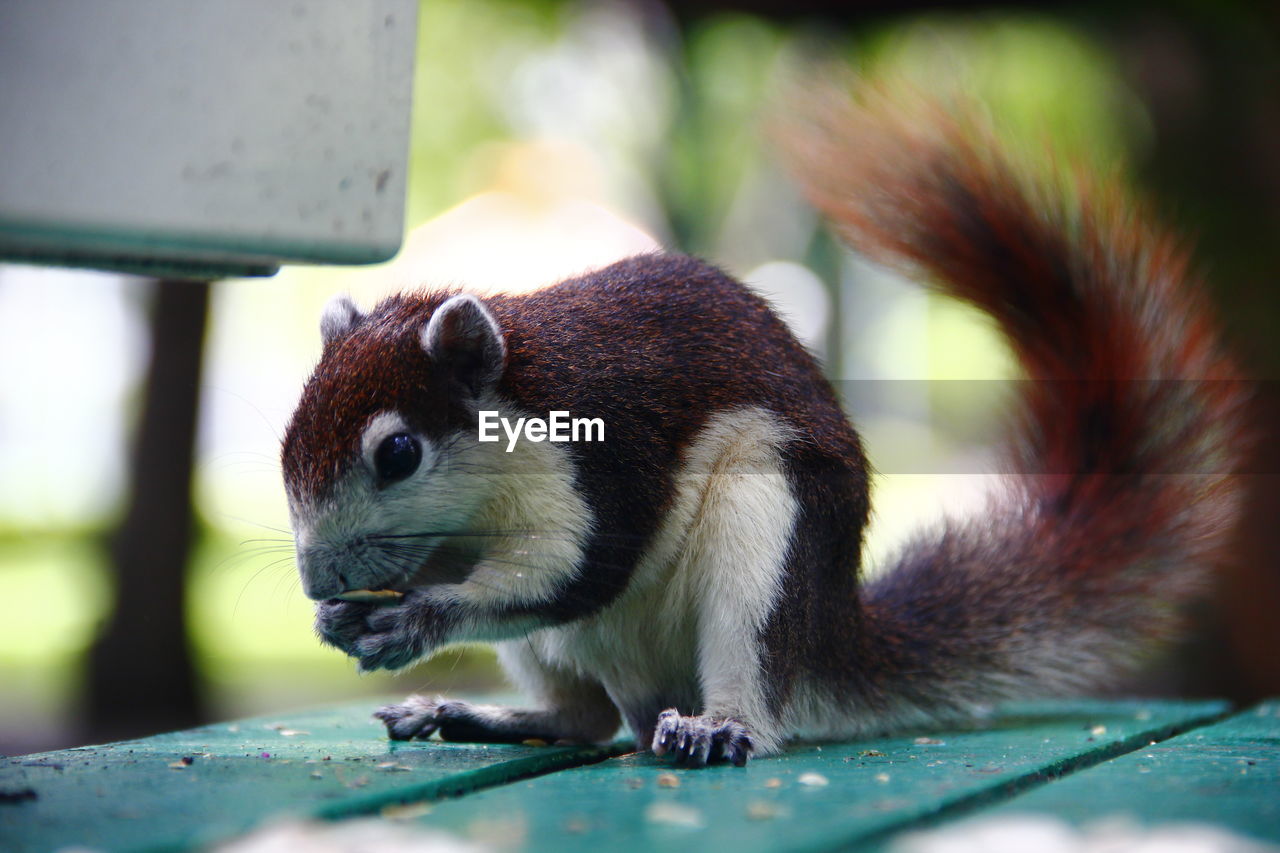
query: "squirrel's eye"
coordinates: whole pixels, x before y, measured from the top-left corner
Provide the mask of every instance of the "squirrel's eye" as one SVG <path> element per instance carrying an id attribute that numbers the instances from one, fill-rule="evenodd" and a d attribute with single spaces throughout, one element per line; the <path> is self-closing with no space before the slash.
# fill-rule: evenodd
<path id="1" fill-rule="evenodd" d="M 405 478 L 412 474 L 420 464 L 422 453 L 419 443 L 413 436 L 401 432 L 385 438 L 375 450 L 374 460 L 377 477 L 384 484 L 394 482 Z"/>

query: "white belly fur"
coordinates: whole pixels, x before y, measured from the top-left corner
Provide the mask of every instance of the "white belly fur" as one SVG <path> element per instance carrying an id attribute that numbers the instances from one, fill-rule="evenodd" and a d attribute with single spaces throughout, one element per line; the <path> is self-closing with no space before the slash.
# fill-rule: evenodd
<path id="1" fill-rule="evenodd" d="M 760 752 L 772 751 L 781 743 L 780 711 L 766 707 L 759 666 L 764 654 L 757 637 L 780 591 L 797 506 L 781 465 L 779 451 L 793 431 L 773 413 L 759 408 L 745 408 L 714 414 L 686 452 L 675 480 L 674 500 L 655 537 L 638 564 L 626 591 L 604 611 L 568 625 L 536 631 L 527 639 L 537 656 L 552 666 L 563 667 L 600 682 L 620 709 L 644 709 L 656 702 L 680 706 L 683 711 L 735 717 L 752 725 Z"/>

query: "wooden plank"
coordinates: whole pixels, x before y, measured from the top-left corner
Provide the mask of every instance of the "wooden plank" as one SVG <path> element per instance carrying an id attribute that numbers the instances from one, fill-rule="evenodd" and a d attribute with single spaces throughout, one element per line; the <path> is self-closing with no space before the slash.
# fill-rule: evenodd
<path id="1" fill-rule="evenodd" d="M 1280 843 L 1280 700 L 1272 700 L 1219 722 L 1135 751 L 1114 760 L 1017 797 L 990 813 L 999 815 L 1032 812 L 1053 814 L 1080 825 L 1115 815 L 1149 826 L 1169 822 L 1206 822 L 1266 841 Z"/>
<path id="2" fill-rule="evenodd" d="M 630 850 L 808 850 L 834 848 L 880 839 L 941 813 L 979 807 L 1078 768 L 1120 754 L 1220 717 L 1227 707 L 1220 702 L 1162 703 L 1080 701 L 1010 706 L 984 726 L 852 743 L 793 748 L 780 757 L 755 760 L 745 768 L 719 767 L 684 772 L 646 754 L 631 755 L 474 794 L 460 800 L 437 803 L 419 822 L 504 849 L 573 851 Z"/>
<path id="3" fill-rule="evenodd" d="M 371 702 L 354 706 L 218 725 L 103 746 L 85 747 L 0 760 L 0 851 L 21 853 L 80 846 L 106 851 L 184 850 L 237 834 L 263 820 L 283 815 L 330 817 L 375 813 L 387 803 L 450 796 L 528 776 L 599 760 L 617 753 L 617 749 L 393 743 L 386 739 L 382 725 L 370 719 Z"/>

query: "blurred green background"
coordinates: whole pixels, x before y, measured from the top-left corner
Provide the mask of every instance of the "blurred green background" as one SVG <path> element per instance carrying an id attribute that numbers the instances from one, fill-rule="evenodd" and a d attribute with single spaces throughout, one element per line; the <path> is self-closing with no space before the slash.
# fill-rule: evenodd
<path id="1" fill-rule="evenodd" d="M 401 676 L 356 676 L 352 663 L 316 642 L 295 574 L 277 460 L 278 439 L 319 347 L 317 319 L 327 297 L 345 289 L 365 304 L 398 287 L 466 280 L 525 288 L 589 266 L 650 241 L 712 260 L 773 296 L 838 381 L 878 468 L 873 563 L 905 529 L 942 510 L 961 510 L 979 488 L 983 437 L 993 434 L 993 409 L 975 382 L 921 384 L 901 380 L 992 380 L 1013 376 L 1007 353 L 981 320 L 839 250 L 798 197 L 765 142 L 764 124 L 786 114 L 779 82 L 809 59 L 837 58 L 859 69 L 905 74 L 923 88 L 956 87 L 979 95 L 1004 133 L 1034 158 L 1051 146 L 1133 185 L 1169 218 L 1200 238 L 1198 259 L 1210 274 L 1232 343 L 1254 376 L 1275 377 L 1280 354 L 1271 325 L 1277 319 L 1280 228 L 1280 63 L 1275 16 L 1242 4 L 1088 5 L 1042 9 L 1021 5 L 941 13 L 877 4 L 824 14 L 802 4 L 691 4 L 430 0 L 421 7 L 405 256 L 382 269 L 287 268 L 272 280 L 223 281 L 214 286 L 201 394 L 194 496 L 198 529 L 187 572 L 185 613 L 202 717 L 223 718 L 369 694 L 488 689 L 501 683 L 491 655 L 483 649 L 453 650 Z M 105 541 L 120 519 L 128 493 L 125 462 L 149 354 L 146 326 L 152 291 L 146 281 L 104 274 L 0 266 L 0 754 L 55 747 L 105 736 L 84 713 L 88 650 L 114 613 L 114 586 Z M 1266 448 L 1251 472 L 1251 514 L 1216 598 L 1181 657 L 1126 689 L 1249 696 L 1280 691 L 1274 611 L 1280 600 L 1273 518 L 1278 467 Z M 1264 434 L 1277 416 L 1264 385 L 1259 418 Z"/>

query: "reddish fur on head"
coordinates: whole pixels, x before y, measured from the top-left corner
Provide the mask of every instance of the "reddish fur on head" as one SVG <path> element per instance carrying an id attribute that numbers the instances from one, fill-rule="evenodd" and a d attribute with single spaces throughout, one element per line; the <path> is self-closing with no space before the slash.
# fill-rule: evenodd
<path id="1" fill-rule="evenodd" d="M 307 501 L 318 501 L 330 494 L 338 477 L 360 454 L 362 433 L 370 418 L 382 410 L 402 411 L 412 427 L 428 436 L 440 437 L 457 428 L 474 427 L 468 413 L 452 405 L 445 372 L 424 353 L 420 334 L 435 308 L 454 294 L 443 291 L 427 294 L 409 294 L 392 297 L 382 304 L 374 318 L 354 318 L 351 329 L 327 342 L 322 358 L 303 390 L 302 396 L 288 427 L 282 451 L 282 462 L 286 486 L 290 494 Z"/>

